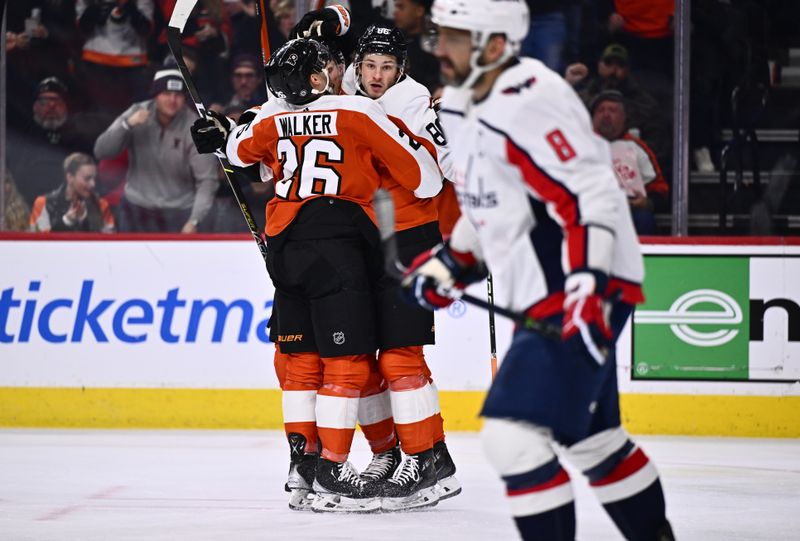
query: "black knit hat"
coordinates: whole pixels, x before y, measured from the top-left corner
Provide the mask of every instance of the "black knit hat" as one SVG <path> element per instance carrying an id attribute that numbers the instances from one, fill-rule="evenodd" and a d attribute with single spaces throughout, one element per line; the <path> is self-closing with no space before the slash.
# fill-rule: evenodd
<path id="1" fill-rule="evenodd" d="M 185 89 L 185 85 L 182 77 L 180 73 L 177 69 L 164 69 L 156 72 L 151 87 L 151 96 L 155 96 L 160 93 L 166 91 L 183 92 Z"/>

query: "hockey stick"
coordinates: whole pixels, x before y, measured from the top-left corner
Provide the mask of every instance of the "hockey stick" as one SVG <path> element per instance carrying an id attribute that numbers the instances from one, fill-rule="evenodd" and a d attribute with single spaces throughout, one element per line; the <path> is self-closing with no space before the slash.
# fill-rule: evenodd
<path id="1" fill-rule="evenodd" d="M 191 97 L 200 116 L 207 119 L 206 108 L 185 63 L 182 51 L 181 35 L 188 19 L 198 0 L 177 0 L 167 30 L 167 41 Z M 266 242 L 262 237 L 249 206 L 238 183 L 233 177 L 235 172 L 226 157 L 217 154 L 225 176 L 248 226 L 252 236 L 258 247 L 265 262 L 267 257 L 267 249 Z"/>
<path id="2" fill-rule="evenodd" d="M 393 200 L 389 192 L 383 189 L 378 189 L 375 194 L 373 203 L 380 232 L 382 246 L 384 253 L 385 271 L 392 277 L 402 280 L 403 276 L 407 269 L 400 261 L 395 230 L 395 212 Z M 487 310 L 491 309 L 498 314 L 514 321 L 525 328 L 534 331 L 546 337 L 561 340 L 561 328 L 545 321 L 534 319 L 524 314 L 516 312 L 506 308 L 497 306 L 482 299 L 465 293 L 461 291 L 453 289 L 441 292 L 452 298 Z"/>
<path id="3" fill-rule="evenodd" d="M 269 44 L 269 35 L 267 21 L 267 7 L 264 0 L 257 0 L 255 3 L 256 12 L 260 19 L 260 38 L 262 58 L 262 62 L 265 67 L 271 55 L 270 45 Z"/>
<path id="4" fill-rule="evenodd" d="M 491 361 L 491 367 L 492 381 L 495 378 L 498 366 L 497 363 L 496 338 L 495 319 L 495 310 L 493 292 L 493 281 L 492 276 L 490 273 L 487 277 L 487 301 L 489 305 L 488 311 L 489 321 L 490 347 Z"/>

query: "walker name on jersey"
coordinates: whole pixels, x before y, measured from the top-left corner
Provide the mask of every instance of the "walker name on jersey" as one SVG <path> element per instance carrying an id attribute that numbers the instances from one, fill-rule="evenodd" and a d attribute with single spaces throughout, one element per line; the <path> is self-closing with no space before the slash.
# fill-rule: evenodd
<path id="1" fill-rule="evenodd" d="M 254 340 L 264 343 L 270 342 L 267 326 L 272 309 L 273 300 L 255 304 L 245 299 L 235 299 L 227 302 L 219 298 L 193 299 L 181 294 L 179 287 L 170 289 L 156 299 L 132 298 L 101 298 L 94 292 L 95 280 L 83 280 L 80 286 L 76 285 L 74 295 L 63 297 L 48 295 L 41 281 L 30 281 L 27 290 L 3 289 L 0 293 L 0 343 L 26 343 L 38 341 L 55 344 L 88 342 L 93 340 L 98 343 L 119 342 L 129 344 L 137 344 L 153 340 L 169 344 L 184 343 L 210 343 L 233 342 L 244 343 Z"/>
<path id="2" fill-rule="evenodd" d="M 337 112 L 314 113 L 309 112 L 293 113 L 276 116 L 276 127 L 280 137 L 303 136 L 334 136 L 338 135 L 336 123 L 337 117 Z"/>

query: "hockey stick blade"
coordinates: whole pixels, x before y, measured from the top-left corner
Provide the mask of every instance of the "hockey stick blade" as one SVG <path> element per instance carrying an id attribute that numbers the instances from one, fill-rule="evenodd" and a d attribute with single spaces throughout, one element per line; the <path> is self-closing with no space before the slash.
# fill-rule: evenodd
<path id="1" fill-rule="evenodd" d="M 395 208 L 391 194 L 385 189 L 379 188 L 374 195 L 373 204 L 379 229 L 382 247 L 384 254 L 384 263 L 387 274 L 401 281 L 407 268 L 400 262 L 395 229 Z M 453 298 L 487 310 L 492 309 L 498 314 L 514 321 L 526 328 L 546 337 L 561 340 L 561 328 L 547 322 L 531 318 L 524 314 L 515 312 L 509 309 L 497 306 L 477 297 L 465 293 L 459 290 L 450 290 L 445 293 Z"/>

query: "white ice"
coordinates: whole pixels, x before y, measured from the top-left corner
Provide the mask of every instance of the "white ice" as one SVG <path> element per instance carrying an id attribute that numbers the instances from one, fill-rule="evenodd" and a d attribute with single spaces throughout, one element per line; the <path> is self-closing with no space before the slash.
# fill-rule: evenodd
<path id="1" fill-rule="evenodd" d="M 456 462 L 464 493 L 427 511 L 398 514 L 332 516 L 289 511 L 283 490 L 288 458 L 287 445 L 279 431 L 96 431 L 0 430 L 0 541 L 64 541 L 321 539 L 401 541 L 495 540 L 518 538 L 503 498 L 501 485 L 483 458 L 477 434 L 450 434 L 447 441 Z M 669 516 L 679 540 L 777 540 L 800 539 L 800 440 L 785 440 L 666 437 L 638 437 L 639 441 L 658 466 L 665 489 Z M 578 539 L 596 541 L 622 539 L 579 477 L 571 472 L 577 489 Z M 365 466 L 369 453 L 359 433 L 352 457 L 358 468 Z"/>

